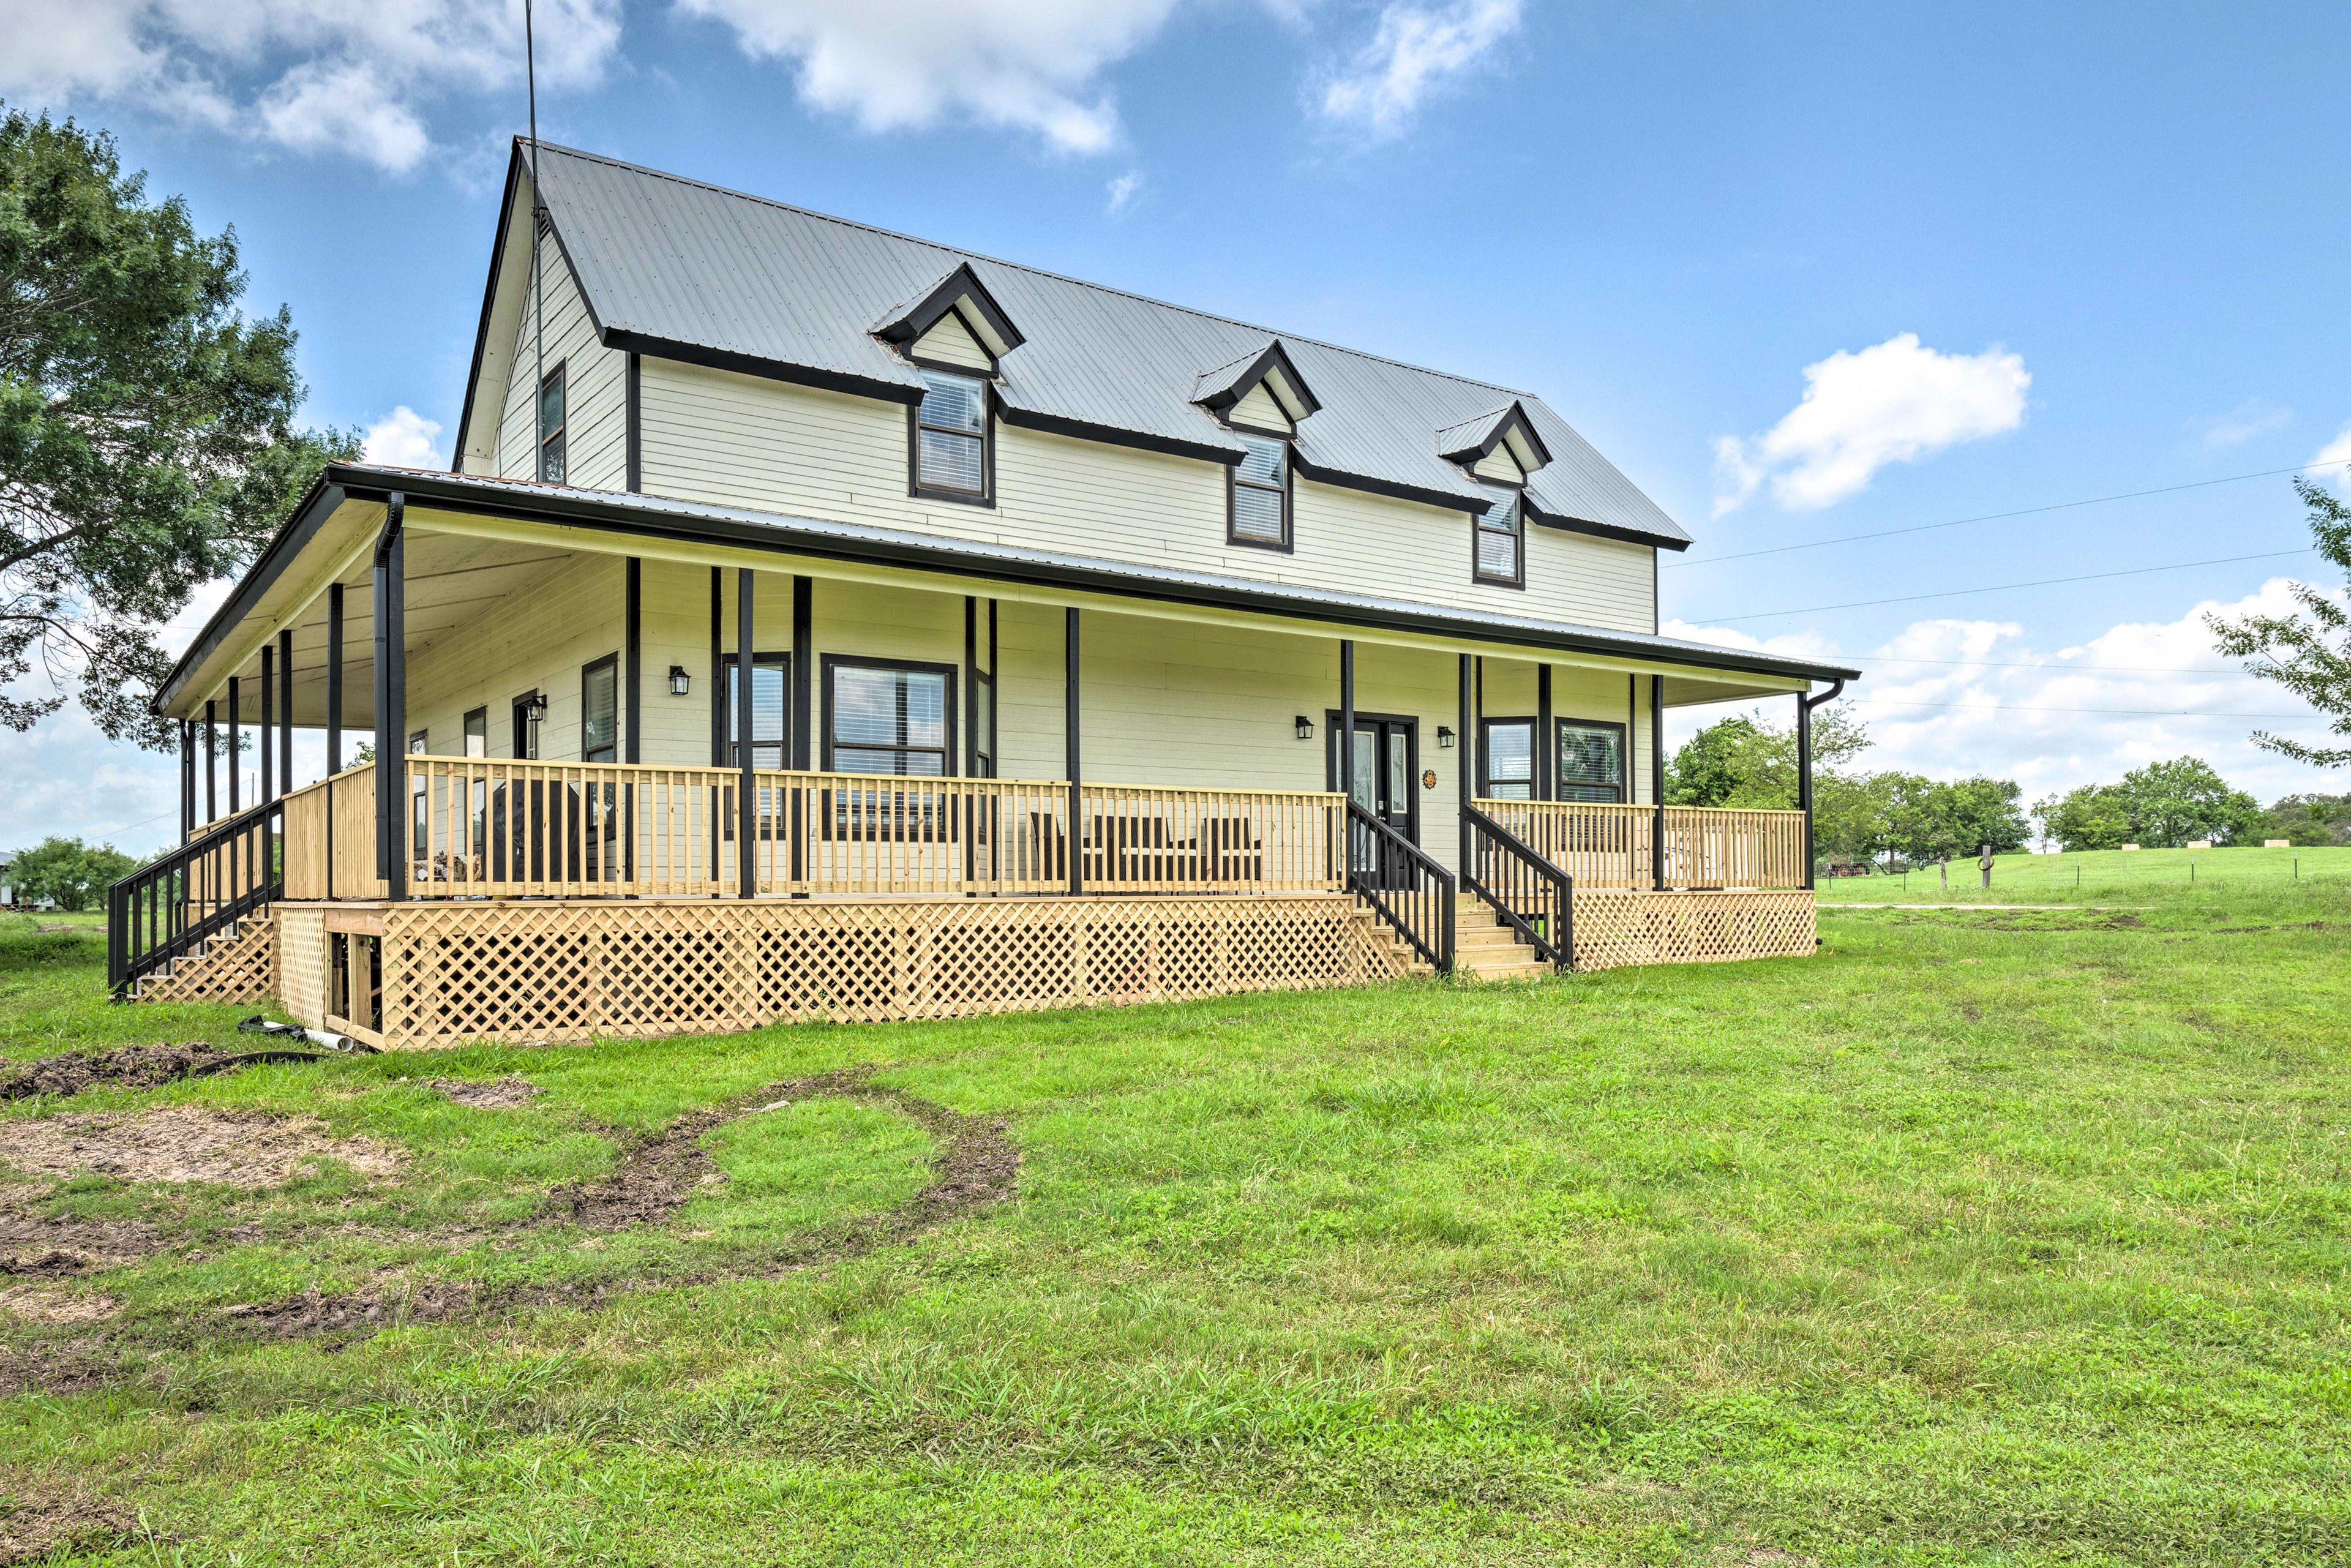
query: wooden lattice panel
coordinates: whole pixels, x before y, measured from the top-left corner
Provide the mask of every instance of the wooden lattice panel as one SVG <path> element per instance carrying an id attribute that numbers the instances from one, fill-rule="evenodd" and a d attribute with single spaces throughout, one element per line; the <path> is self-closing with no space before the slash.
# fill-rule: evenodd
<path id="1" fill-rule="evenodd" d="M 1742 892 L 1578 890 L 1573 898 L 1574 967 L 1583 971 L 1631 966 L 1716 961 L 1812 954 L 1817 946 L 1813 894 L 1802 890 Z"/>
<path id="2" fill-rule="evenodd" d="M 890 1021 L 1362 983 L 1405 972 L 1405 955 L 1346 897 L 1332 894 L 1151 898 L 409 903 L 384 908 L 384 1037 L 394 1046 L 442 1046 L 479 1040 L 558 1040 L 732 1030 L 785 1020 Z"/>
<path id="3" fill-rule="evenodd" d="M 323 910 L 291 904 L 274 905 L 271 917 L 276 927 L 277 995 L 280 1005 L 298 1021 L 309 1028 L 322 1028 L 327 1004 L 327 940 Z"/>
<path id="4" fill-rule="evenodd" d="M 274 999 L 277 991 L 275 925 L 266 914 L 240 922 L 235 931 L 215 936 L 200 954 L 173 960 L 170 973 L 149 976 L 136 983 L 136 1000 L 148 1001 L 265 1002 Z"/>

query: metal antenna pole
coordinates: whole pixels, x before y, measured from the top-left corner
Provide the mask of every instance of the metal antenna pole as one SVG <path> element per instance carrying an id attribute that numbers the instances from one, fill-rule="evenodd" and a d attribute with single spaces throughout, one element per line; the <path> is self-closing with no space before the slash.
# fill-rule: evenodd
<path id="1" fill-rule="evenodd" d="M 542 477 L 544 432 L 544 382 L 543 275 L 540 259 L 540 234 L 546 213 L 540 182 L 536 112 L 534 20 L 532 0 L 524 0 L 526 25 L 526 54 L 528 111 L 530 145 L 530 176 L 533 191 L 530 259 L 533 279 L 533 319 L 535 350 L 533 479 Z"/>

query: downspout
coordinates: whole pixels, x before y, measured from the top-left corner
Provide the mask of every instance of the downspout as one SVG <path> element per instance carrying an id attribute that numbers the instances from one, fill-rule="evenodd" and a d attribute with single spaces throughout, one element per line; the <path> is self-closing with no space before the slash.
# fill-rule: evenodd
<path id="1" fill-rule="evenodd" d="M 1835 700 L 1844 689 L 1845 680 L 1838 677 L 1824 693 L 1818 695 L 1799 695 L 1797 748 L 1799 753 L 1799 806 L 1803 814 L 1803 843 L 1804 871 L 1803 886 L 1808 892 L 1815 889 L 1813 815 L 1814 811 L 1811 715 L 1813 708 Z"/>

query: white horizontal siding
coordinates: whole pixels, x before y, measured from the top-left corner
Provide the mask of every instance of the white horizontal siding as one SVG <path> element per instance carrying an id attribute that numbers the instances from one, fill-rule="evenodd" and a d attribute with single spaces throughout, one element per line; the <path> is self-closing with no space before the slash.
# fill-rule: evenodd
<path id="1" fill-rule="evenodd" d="M 548 240 L 540 246 L 540 276 L 544 290 L 547 331 L 542 350 L 536 339 L 536 296 L 526 298 L 501 421 L 498 476 L 537 479 L 536 393 L 542 362 L 549 374 L 560 364 L 566 372 L 567 484 L 580 487 L 616 490 L 626 488 L 625 354 L 599 345 L 590 316 L 557 246 Z"/>
<path id="2" fill-rule="evenodd" d="M 902 405 L 647 358 L 641 373 L 644 489 L 651 494 L 1189 570 L 1383 595 L 1462 610 L 1546 617 L 1616 630 L 1653 631 L 1648 549 L 1541 528 L 1529 528 L 1527 588 L 1522 591 L 1473 582 L 1468 514 L 1303 480 L 1295 483 L 1295 553 L 1260 551 L 1226 543 L 1226 477 L 1222 465 L 1001 425 L 995 430 L 997 505 L 975 507 L 908 496 L 907 415 Z"/>
<path id="3" fill-rule="evenodd" d="M 937 320 L 929 330 L 913 344 L 913 357 L 968 368 L 986 374 L 995 368 L 990 355 L 967 329 L 957 313 L 950 310 Z"/>
<path id="4" fill-rule="evenodd" d="M 1268 389 L 1265 382 L 1261 382 L 1233 405 L 1228 416 L 1232 423 L 1260 429 L 1287 433 L 1294 429 L 1288 415 Z"/>

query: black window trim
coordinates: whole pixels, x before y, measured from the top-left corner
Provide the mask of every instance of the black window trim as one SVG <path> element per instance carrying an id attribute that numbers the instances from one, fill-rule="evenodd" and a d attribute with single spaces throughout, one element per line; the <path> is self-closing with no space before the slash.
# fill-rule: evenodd
<path id="1" fill-rule="evenodd" d="M 982 402 L 981 440 L 982 488 L 977 493 L 924 485 L 920 472 L 921 400 L 907 406 L 908 495 L 914 497 L 991 508 L 995 507 L 995 458 L 998 401 L 992 379 L 964 367 L 933 364 L 924 367 L 940 373 L 956 375 L 980 382 Z M 959 435 L 969 435 L 967 432 L 951 432 Z"/>
<path id="2" fill-rule="evenodd" d="M 1288 554 L 1294 553 L 1294 498 L 1295 451 L 1291 435 L 1228 423 L 1228 427 L 1244 435 L 1277 443 L 1283 450 L 1281 497 L 1280 538 L 1279 542 L 1239 535 L 1237 527 L 1237 490 L 1241 486 L 1239 460 L 1227 465 L 1227 545 Z"/>
<path id="3" fill-rule="evenodd" d="M 1554 797 L 1563 800 L 1569 799 L 1563 792 L 1569 786 L 1559 768 L 1559 741 L 1561 734 L 1569 727 L 1612 730 L 1617 735 L 1620 769 L 1615 803 L 1627 803 L 1627 792 L 1630 783 L 1630 759 L 1628 726 L 1625 722 L 1555 715 L 1551 762 Z M 1594 786 L 1578 785 L 1582 789 Z"/>
<path id="4" fill-rule="evenodd" d="M 589 717 L 588 684 L 599 672 L 609 669 L 613 674 L 614 690 L 612 754 L 611 762 L 618 762 L 624 738 L 621 733 L 622 720 L 619 676 L 619 655 L 616 652 L 603 655 L 582 665 L 580 671 L 582 710 L 580 717 L 579 737 L 580 761 L 584 764 L 606 765 L 595 762 L 588 754 L 587 731 Z"/>
<path id="5" fill-rule="evenodd" d="M 945 730 L 942 747 L 900 747 L 861 742 L 852 749 L 930 751 L 936 748 L 943 753 L 943 777 L 956 777 L 953 770 L 957 760 L 957 689 L 963 671 L 958 664 L 892 657 L 827 653 L 820 655 L 821 685 L 821 738 L 820 772 L 836 772 L 834 671 L 843 668 L 862 668 L 935 674 L 944 677 Z M 877 778 L 898 777 L 919 778 L 923 775 L 869 775 Z"/>
<path id="6" fill-rule="evenodd" d="M 533 406 L 534 437 L 534 477 L 540 482 L 570 485 L 568 445 L 569 410 L 568 360 L 559 360 L 556 365 L 539 379 Z M 544 407 L 546 389 L 551 382 L 562 388 L 562 416 L 551 436 L 544 428 Z M 564 452 L 564 477 L 551 482 L 547 476 L 546 453 L 549 441 L 561 441 Z"/>
<path id="7" fill-rule="evenodd" d="M 537 687 L 511 697 L 509 704 L 511 723 L 513 730 L 510 743 L 513 747 L 512 760 L 536 760 L 528 749 L 530 744 L 538 739 L 538 722 L 533 716 L 530 705 L 540 695 Z"/>
<path id="8" fill-rule="evenodd" d="M 1487 586 L 1501 586 L 1521 591 L 1526 587 L 1527 513 L 1524 486 L 1479 477 L 1478 484 L 1508 493 L 1512 502 L 1516 519 L 1515 574 L 1507 578 L 1489 573 L 1481 566 L 1478 546 L 1480 532 L 1499 532 L 1484 528 L 1485 509 L 1469 516 L 1473 584 Z"/>
<path id="9" fill-rule="evenodd" d="M 1530 800 L 1533 799 L 1541 767 L 1533 747 L 1541 742 L 1539 715 L 1520 715 L 1480 716 L 1478 719 L 1477 749 L 1473 759 L 1476 799 L 1496 799 L 1491 790 L 1489 737 L 1491 729 L 1498 726 L 1522 726 L 1530 731 L 1529 777 L 1527 780 Z"/>
<path id="10" fill-rule="evenodd" d="M 487 720 L 488 706 L 485 704 L 465 713 L 461 721 L 461 748 L 471 737 L 471 727 L 477 718 L 481 725 L 481 735 L 484 747 L 483 758 L 488 758 L 489 735 Z"/>
<path id="11" fill-rule="evenodd" d="M 753 669 L 768 666 L 778 668 L 784 675 L 784 733 L 778 744 L 782 758 L 776 770 L 789 770 L 792 747 L 792 715 L 790 710 L 794 694 L 791 674 L 791 653 L 788 651 L 754 651 Z M 739 768 L 739 739 L 734 736 L 734 727 L 738 711 L 727 681 L 737 665 L 738 653 L 730 649 L 722 653 L 720 664 L 720 695 L 726 712 L 726 755 L 723 767 Z"/>

